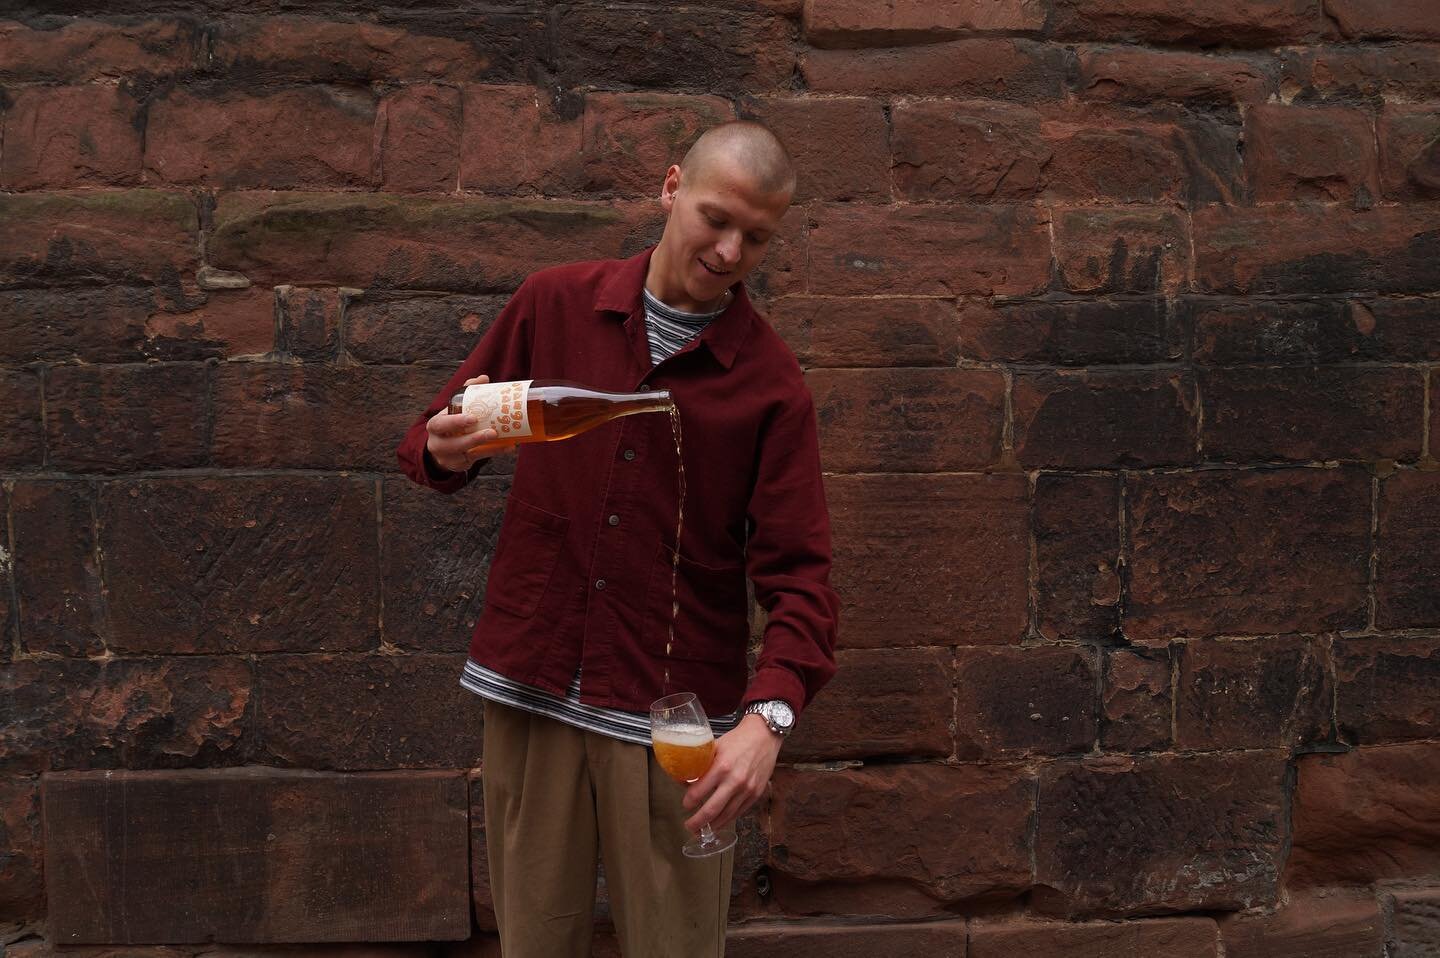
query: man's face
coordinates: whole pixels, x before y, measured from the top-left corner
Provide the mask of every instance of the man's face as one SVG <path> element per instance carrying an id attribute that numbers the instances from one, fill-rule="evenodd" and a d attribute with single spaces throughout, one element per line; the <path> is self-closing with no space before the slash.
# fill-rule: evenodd
<path id="1" fill-rule="evenodd" d="M 760 262 L 789 205 L 789 193 L 762 193 L 748 174 L 726 157 L 713 158 L 708 165 L 683 177 L 678 166 L 669 167 L 662 190 L 662 206 L 669 216 L 661 242 L 666 251 L 668 285 L 680 287 L 695 304 L 712 303 L 729 287 L 745 279 Z"/>

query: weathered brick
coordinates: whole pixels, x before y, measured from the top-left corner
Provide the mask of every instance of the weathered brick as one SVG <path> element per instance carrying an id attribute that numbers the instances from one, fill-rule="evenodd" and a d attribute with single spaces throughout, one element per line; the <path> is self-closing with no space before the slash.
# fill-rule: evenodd
<path id="1" fill-rule="evenodd" d="M 1157 203 L 1176 200 L 1188 194 L 1185 165 L 1170 141 L 1173 127 L 1145 122 L 1128 115 L 1082 114 L 1076 118 L 1074 109 L 1067 106 L 1064 112 L 1042 125 L 1042 134 L 1054 153 L 1043 174 L 1045 196 L 1065 201 L 1090 202 Z"/>
<path id="2" fill-rule="evenodd" d="M 453 191 L 458 183 L 461 143 L 461 92 L 453 87 L 417 83 L 393 92 L 380 101 L 376 122 L 381 184 L 384 189 L 397 191 Z"/>
<path id="3" fill-rule="evenodd" d="M 45 913 L 45 896 L 43 878 L 43 847 L 40 802 L 40 780 L 36 777 L 20 777 L 0 776 L 0 848 L 4 848 L 5 869 L 0 870 L 0 914 L 6 915 L 6 920 L 23 924 L 28 919 L 38 919 Z"/>
<path id="4" fill-rule="evenodd" d="M 1440 39 L 1440 24 L 1437 20 L 1434 8 L 1428 0 L 1324 0 L 1325 15 L 1343 37 L 1350 39 L 1357 38 Z"/>
<path id="5" fill-rule="evenodd" d="M 51 288 L 0 290 L 0 363 L 19 364 L 37 361 L 60 363 L 79 361 L 89 363 L 196 360 L 270 350 L 274 339 L 274 296 L 270 290 L 251 289 L 210 294 L 207 302 L 175 302 L 170 296 L 154 288 L 121 286 L 71 289 Z"/>
<path id="6" fill-rule="evenodd" d="M 858 0 L 805 0 L 803 17 L 805 41 L 816 47 L 898 46 L 913 43 L 923 43 L 986 31 L 1037 31 L 1044 25 L 1045 11 L 1041 4 L 1028 0 L 1004 0 L 998 4 L 982 0 L 942 0 L 935 2 L 920 0 L 902 0 L 882 6 Z"/>
<path id="7" fill-rule="evenodd" d="M 487 330 L 507 301 L 506 296 L 437 296 L 373 293 L 367 291 L 364 295 L 344 297 L 342 308 L 346 353 L 361 362 L 402 364 L 420 362 L 458 364 L 467 356 Z"/>
<path id="8" fill-rule="evenodd" d="M 1049 25 L 1059 39 L 1101 39 L 1108 42 L 1195 43 L 1241 47 L 1264 46 L 1302 39 L 1315 35 L 1320 27 L 1318 8 L 1307 0 L 1238 0 L 1233 3 L 1177 6 L 1162 0 L 1057 0 Z"/>
<path id="9" fill-rule="evenodd" d="M 771 816 L 771 854 L 776 901 L 787 913 L 838 913 L 901 918 L 943 914 L 944 903 L 1012 898 L 1030 884 L 1030 829 L 1035 785 L 1031 772 L 1006 766 L 905 764 L 839 771 L 776 770 Z"/>
<path id="10" fill-rule="evenodd" d="M 1315 366 L 1307 369 L 1245 368 L 1202 368 L 1198 375 L 1204 423 L 1201 436 L 1206 459 L 1228 461 L 1295 461 L 1394 458 L 1408 461 L 1418 458 L 1421 449 L 1425 386 L 1420 375 L 1408 369 Z"/>
<path id="11" fill-rule="evenodd" d="M 841 97 L 776 96 L 743 98 L 739 104 L 740 117 L 758 120 L 774 131 L 783 141 L 798 173 L 794 201 L 827 200 L 885 199 L 890 196 L 890 136 L 883 103 L 879 100 Z"/>
<path id="12" fill-rule="evenodd" d="M 760 309 L 772 298 L 807 292 L 810 281 L 808 228 L 811 224 L 808 214 L 809 207 L 792 206 L 782 220 L 779 230 L 772 236 L 764 258 L 748 280 L 747 287 L 759 301 Z M 659 242 L 658 230 L 653 241 Z"/>
<path id="13" fill-rule="evenodd" d="M 205 464 L 207 459 L 206 440 L 207 377 L 205 367 L 197 363 L 169 363 L 152 365 L 60 366 L 50 369 L 46 384 L 46 429 L 49 463 L 67 470 L 112 472 L 154 468 L 182 468 Z"/>
<path id="14" fill-rule="evenodd" d="M 1158 911 L 1231 910 L 1275 903 L 1285 835 L 1285 752 L 1253 751 L 1054 762 L 1040 771 L 1035 842 L 1035 890 L 1031 904 L 1038 912 L 1072 917 L 1150 914 Z"/>
<path id="15" fill-rule="evenodd" d="M 246 273 L 255 283 L 425 289 L 461 292 L 513 291 L 533 270 L 566 262 L 638 252 L 649 240 L 648 231 L 663 220 L 652 207 L 550 201 L 509 202 L 474 198 L 406 198 L 385 194 L 226 193 L 221 195 L 208 251 L 213 265 Z"/>
<path id="16" fill-rule="evenodd" d="M 1036 572 L 1036 627 L 1048 639 L 1105 641 L 1118 632 L 1120 621 L 1121 583 L 1119 567 L 1120 529 L 1119 483 L 1113 478 L 1043 475 L 1036 477 L 1032 519 Z"/>
<path id="17" fill-rule="evenodd" d="M 848 298 L 788 296 L 772 302 L 767 318 L 785 340 L 803 367 L 882 367 L 953 366 L 958 356 L 959 334 L 955 306 L 949 302 L 932 299 L 892 298 Z"/>
<path id="18" fill-rule="evenodd" d="M 627 8 L 573 6 L 561 8 L 552 21 L 552 38 L 561 85 L 571 88 L 600 83 L 715 93 L 736 92 L 764 92 L 790 87 L 795 61 L 793 46 L 794 27 L 783 17 L 721 9 L 714 6 Z"/>
<path id="19" fill-rule="evenodd" d="M 1104 665 L 1100 735 L 1101 746 L 1108 751 L 1140 751 L 1163 750 L 1172 744 L 1172 719 L 1173 703 L 1169 649 L 1138 646 L 1132 649 L 1116 649 L 1104 653 Z"/>
<path id="20" fill-rule="evenodd" d="M 1192 215 L 1194 236 L 1196 288 L 1203 291 L 1255 294 L 1318 293 L 1369 291 L 1384 293 L 1429 292 L 1440 288 L 1440 231 L 1436 231 L 1434 210 L 1418 206 L 1382 206 L 1361 212 L 1338 206 L 1299 204 L 1248 209 L 1214 206 L 1196 210 Z"/>
<path id="21" fill-rule="evenodd" d="M 888 94 L 985 97 L 1022 100 L 1062 98 L 1067 70 L 1064 51 L 1057 46 L 1021 39 L 997 38 L 970 38 L 932 44 L 869 50 L 808 50 L 799 63 L 807 87 L 811 92 L 867 95 Z"/>
<path id="22" fill-rule="evenodd" d="M 99 506 L 104 580 L 108 591 L 111 650 L 132 652 L 309 651 L 374 648 L 379 640 L 374 482 L 342 477 L 230 477 L 153 479 L 113 482 L 102 488 Z"/>
<path id="23" fill-rule="evenodd" d="M 734 118 L 734 109 L 728 100 L 714 96 L 691 96 L 641 92 L 637 93 L 592 93 L 586 97 L 581 146 L 585 190 L 608 194 L 657 198 L 668 167 L 681 161 L 692 144 L 707 129 Z"/>
<path id="24" fill-rule="evenodd" d="M 838 671 L 835 678 L 806 710 L 784 746 L 783 757 L 786 762 L 867 758 L 890 755 L 947 758 L 951 753 L 952 684 L 954 676 L 949 649 L 920 648 L 912 649 L 841 650 L 837 655 Z"/>
<path id="25" fill-rule="evenodd" d="M 1224 117 L 1201 111 L 1179 110 L 1173 117 L 1173 130 L 1167 134 L 1167 139 L 1184 168 L 1185 198 L 1192 208 L 1210 204 L 1242 204 L 1251 202 L 1250 190 L 1245 180 L 1242 152 L 1242 129 L 1239 123 L 1228 122 Z"/>
<path id="26" fill-rule="evenodd" d="M 1193 358 L 1198 364 L 1253 364 L 1306 366 L 1360 361 L 1406 363 L 1440 360 L 1440 339 L 1434 335 L 1435 322 L 1440 315 L 1440 303 L 1431 298 L 1376 298 L 1372 299 L 1264 300 L 1202 298 L 1182 300 L 1178 310 L 1193 330 Z"/>
<path id="27" fill-rule="evenodd" d="M 470 893 L 473 919 L 476 927 L 488 932 L 498 931 L 498 926 L 495 916 L 493 895 L 489 884 L 488 847 L 485 820 L 482 772 L 471 770 L 468 775 L 470 843 Z M 493 958 L 499 958 L 498 943 Z"/>
<path id="28" fill-rule="evenodd" d="M 1184 216 L 1163 208 L 1110 208 L 1080 207 L 1054 210 L 1054 253 L 1062 287 L 1074 293 L 1175 293 L 1188 286 L 1191 269 L 1189 233 Z"/>
<path id="29" fill-rule="evenodd" d="M 1440 702 L 1434 693 L 1440 680 L 1440 639 L 1432 638 L 1372 638 L 1336 640 L 1334 648 L 1336 684 L 1336 715 L 1342 738 L 1361 744 L 1433 737 L 1440 733 Z"/>
<path id="30" fill-rule="evenodd" d="M 194 20 L 156 19 L 108 22 L 99 20 L 74 18 L 48 29 L 11 21 L 0 22 L 0 79 L 76 82 L 115 77 L 159 76 L 191 71 L 199 67 L 201 30 Z"/>
<path id="31" fill-rule="evenodd" d="M 1303 746 L 1324 740 L 1330 735 L 1332 692 L 1325 649 L 1317 639 L 1297 636 L 1278 636 L 1252 640 L 1209 640 L 1181 643 L 1176 646 L 1179 667 L 1175 714 L 1177 750 L 1205 750 Z"/>
<path id="32" fill-rule="evenodd" d="M 444 380 L 444 375 L 424 367 L 307 364 L 268 362 L 225 363 L 216 369 L 214 387 L 215 406 L 212 447 L 216 465 L 252 468 L 344 468 L 393 469 L 395 446 Z"/>
<path id="33" fill-rule="evenodd" d="M 930 472 L 982 468 L 1000 459 L 1004 385 L 1000 373 L 988 370 L 938 369 L 832 370 L 813 370 L 806 376 L 816 404 L 823 463 L 826 471 Z"/>
<path id="34" fill-rule="evenodd" d="M 917 295 L 946 297 L 960 295 L 1027 295 L 1042 292 L 1049 280 L 1049 233 L 1043 212 L 1029 205 L 985 206 L 902 206 L 879 208 L 845 204 L 809 209 L 809 275 L 812 291 L 829 295 Z"/>
<path id="35" fill-rule="evenodd" d="M 153 942 L 281 942 L 453 940 L 468 937 L 466 784 L 463 772 L 349 775 L 249 768 L 220 771 L 73 773 L 47 777 L 43 791 L 44 814 L 51 830 L 46 849 L 51 935 L 69 944 Z M 211 828 L 177 829 L 174 822 L 204 808 Z M 285 868 L 274 867 L 276 849 L 288 849 Z"/>
<path id="36" fill-rule="evenodd" d="M 992 101 L 915 100 L 896 103 L 892 108 L 894 175 L 896 189 L 908 199 L 999 201 L 1025 199 L 1038 195 L 1045 181 L 1044 169 L 1053 157 L 1053 144 L 1041 136 L 1041 113 L 1031 107 Z"/>
<path id="37" fill-rule="evenodd" d="M 1032 958 L 1219 958 L 1216 924 L 1211 918 L 1188 917 L 1094 923 L 978 920 L 971 922 L 968 958 L 1010 958 L 1019 954 Z"/>
<path id="38" fill-rule="evenodd" d="M 1260 472 L 1225 471 L 1133 477 L 1126 499 L 1126 526 L 1130 542 L 1129 577 L 1123 627 L 1131 639 L 1160 640 L 1169 637 L 1312 632 L 1362 627 L 1365 621 L 1369 546 L 1370 486 L 1368 475 L 1349 469 L 1301 469 Z"/>
<path id="39" fill-rule="evenodd" d="M 44 463 L 44 427 L 40 375 L 34 370 L 0 369 L 0 469 L 10 471 L 39 468 Z"/>
<path id="40" fill-rule="evenodd" d="M 198 264 L 197 241 L 198 217 L 195 205 L 187 195 L 144 190 L 119 192 L 0 194 L 0 221 L 7 225 L 0 233 L 0 283 L 52 283 L 58 280 L 87 279 L 118 283 L 159 284 L 179 294 L 181 280 L 192 276 Z"/>
<path id="41" fill-rule="evenodd" d="M 455 636 L 448 653 L 431 655 L 274 655 L 260 657 L 256 668 L 256 694 L 266 706 L 256 713 L 256 760 L 264 764 L 303 768 L 346 770 L 414 768 L 470 768 L 480 766 L 482 710 L 480 700 L 458 684 L 464 656 L 457 654 L 469 637 Z"/>
<path id="42" fill-rule="evenodd" d="M 1367 885 L 1377 881 L 1413 879 L 1440 876 L 1440 802 L 1436 801 L 1436 782 L 1440 780 L 1440 746 L 1428 742 L 1356 749 L 1343 754 L 1312 754 L 1299 757 L 1293 804 L 1293 841 L 1285 879 L 1290 886 Z"/>
<path id="43" fill-rule="evenodd" d="M 437 79 L 460 81 L 487 79 L 522 79 L 537 55 L 544 31 L 543 15 L 527 10 L 447 11 L 443 22 L 414 20 L 389 14 L 386 25 L 363 21 L 329 21 L 306 16 L 279 15 L 228 17 L 217 24 L 212 44 L 215 69 L 263 81 L 292 80 L 311 82 L 365 83 L 380 80 Z"/>
<path id="44" fill-rule="evenodd" d="M 0 663 L 8 662 L 12 658 L 16 645 L 15 629 L 19 611 L 14 600 L 14 561 L 11 537 L 8 533 L 0 541 Z M 0 484 L 0 515 L 6 518 L 7 526 L 11 520 L 10 494 L 4 484 Z"/>
<path id="45" fill-rule="evenodd" d="M 103 653 L 105 594 L 99 574 L 93 511 L 93 491 L 86 482 L 23 482 L 16 482 L 11 497 L 14 554 L 10 558 L 13 565 L 22 650 L 31 653 L 49 653 L 73 656 L 91 656 Z"/>
<path id="46" fill-rule="evenodd" d="M 159 767 L 164 768 L 237 764 L 245 759 L 247 710 L 251 701 L 252 684 L 249 664 L 239 659 L 173 656 L 153 659 L 71 660 L 46 659 L 13 662 L 0 671 L 0 768 L 23 773 L 72 768 Z"/>
<path id="47" fill-rule="evenodd" d="M 381 564 L 385 641 L 399 648 L 438 652 L 462 649 L 467 644 L 483 604 L 489 563 L 494 554 L 509 485 L 504 479 L 483 478 L 473 482 L 460 495 L 442 496 L 400 478 L 387 478 L 382 488 L 382 541 Z"/>
<path id="48" fill-rule="evenodd" d="M 1039 647 L 1035 648 L 959 649 L 956 654 L 956 755 L 960 760 L 1005 758 L 1026 755 L 1054 755 L 1089 751 L 1095 743 L 1097 731 L 1096 698 L 1096 652 L 1091 648 Z"/>
<path id="49" fill-rule="evenodd" d="M 1384 958 L 1383 927 L 1375 894 L 1342 889 L 1325 892 L 1296 895 L 1292 892 L 1283 908 L 1272 913 L 1226 915 L 1219 923 L 1227 958 Z"/>
<path id="50" fill-rule="evenodd" d="M 960 311 L 961 356 L 976 360 L 1064 366 L 1174 362 L 1183 355 L 1184 329 L 1170 316 L 1164 299 L 1150 297 L 1071 301 L 967 302 Z"/>
<path id="51" fill-rule="evenodd" d="M 1363 97 L 1425 100 L 1440 96 L 1440 45 L 1419 43 L 1391 43 L 1379 45 L 1371 44 L 1356 46 L 1325 46 L 1315 49 L 1307 84 L 1320 97 Z"/>
<path id="52" fill-rule="evenodd" d="M 1015 644 L 1023 637 L 1027 616 L 1026 572 L 1028 560 L 1025 484 L 1021 476 L 832 476 L 825 487 L 835 535 L 833 584 L 844 601 L 842 643 L 849 648 L 967 644 Z"/>
<path id="53" fill-rule="evenodd" d="M 947 958 L 964 954 L 967 933 L 965 921 L 950 921 L 915 923 L 889 923 L 867 926 L 844 923 L 830 924 L 808 921 L 803 923 L 783 924 L 764 923 L 751 926 L 732 926 L 726 936 L 725 953 L 733 958 L 870 958 L 877 955 L 935 955 Z"/>
<path id="54" fill-rule="evenodd" d="M 339 348 L 340 328 L 341 293 L 333 288 L 305 288 L 281 285 L 275 289 L 278 324 L 275 347 L 279 351 L 301 360 L 322 361 L 335 359 Z"/>
<path id="55" fill-rule="evenodd" d="M 1150 105 L 1158 101 L 1221 105 L 1259 103 L 1278 91 L 1274 71 L 1266 62 L 1254 57 L 1209 54 L 1135 47 L 1082 47 L 1078 53 L 1079 74 L 1076 86 L 1081 96 L 1090 99 L 1136 103 Z"/>
<path id="56" fill-rule="evenodd" d="M 1195 441 L 1194 385 L 1188 373 L 1176 370 L 1139 371 L 1065 370 L 1054 372 L 1016 374 L 1013 390 L 1015 456 L 1026 468 L 1091 468 L 1145 466 L 1192 463 L 1196 458 Z"/>
<path id="57" fill-rule="evenodd" d="M 1383 629 L 1440 627 L 1440 558 L 1433 546 L 1440 534 L 1440 472 L 1404 472 L 1395 473 L 1381 480 L 1378 512 L 1376 585 L 1376 625 Z"/>
<path id="58" fill-rule="evenodd" d="M 229 189 L 370 186 L 377 180 L 372 153 L 376 110 L 375 97 L 369 93 L 313 86 L 257 95 L 228 92 L 211 96 L 179 88 L 149 105 L 144 164 L 148 175 L 164 183 L 197 183 Z"/>
<path id="59" fill-rule="evenodd" d="M 1386 198 L 1405 200 L 1435 199 L 1440 196 L 1440 110 L 1433 107 L 1410 107 L 1387 103 L 1377 123 L 1381 160 L 1381 175 Z"/>
<path id="60" fill-rule="evenodd" d="M 491 85 L 466 85 L 462 95 L 463 125 L 460 162 L 460 187 L 494 193 L 564 193 L 579 189 L 583 179 L 581 165 L 584 101 L 578 94 L 554 95 L 531 86 Z"/>
<path id="61" fill-rule="evenodd" d="M 1340 107 L 1310 107 L 1258 104 L 1245 111 L 1246 166 L 1256 201 L 1312 200 L 1369 204 L 1379 195 L 1378 162 L 1370 117 L 1357 110 Z"/>
<path id="62" fill-rule="evenodd" d="M 1431 958 L 1435 953 L 1437 942 L 1440 942 L 1440 892 L 1433 890 L 1398 891 L 1390 897 L 1391 922 L 1394 930 L 1393 948 L 1387 948 L 1387 958 Z"/>
<path id="63" fill-rule="evenodd" d="M 7 190 L 129 184 L 138 181 L 141 168 L 141 107 L 126 90 L 109 84 L 61 87 L 25 87 L 16 94 L 5 111 L 0 129 L 5 151 L 0 156 L 0 186 Z"/>

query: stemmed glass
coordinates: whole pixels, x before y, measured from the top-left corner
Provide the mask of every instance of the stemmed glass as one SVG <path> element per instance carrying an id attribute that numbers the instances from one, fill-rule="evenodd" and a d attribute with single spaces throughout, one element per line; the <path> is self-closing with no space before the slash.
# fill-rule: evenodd
<path id="1" fill-rule="evenodd" d="M 714 737 L 707 716 L 694 693 L 684 692 L 670 695 L 655 701 L 650 708 L 653 747 L 657 761 L 665 772 L 679 783 L 690 784 L 700 779 L 709 768 L 713 760 L 715 748 Z M 722 853 L 735 845 L 737 839 L 733 828 L 714 832 L 708 822 L 702 826 L 699 838 L 687 842 L 681 849 L 686 856 L 696 858 Z"/>

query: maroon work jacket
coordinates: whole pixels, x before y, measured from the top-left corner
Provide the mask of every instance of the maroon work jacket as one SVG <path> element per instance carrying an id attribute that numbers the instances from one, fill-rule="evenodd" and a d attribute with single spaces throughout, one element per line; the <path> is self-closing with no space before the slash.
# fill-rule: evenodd
<path id="1" fill-rule="evenodd" d="M 838 602 L 830 585 L 831 541 L 821 477 L 813 402 L 793 354 L 736 285 L 733 302 L 694 342 L 652 369 L 641 294 L 651 250 L 626 260 L 583 262 L 538 272 L 526 280 L 470 355 L 408 432 L 396 453 L 408 478 L 443 492 L 458 491 L 474 474 L 441 471 L 425 453 L 426 423 L 470 377 L 486 373 L 492 380 L 563 379 L 608 391 L 670 390 L 681 414 L 686 494 L 676 597 L 679 605 L 674 643 L 667 657 L 678 498 L 677 457 L 669 417 L 661 413 L 625 417 L 565 441 L 521 445 L 485 598 L 468 653 L 475 662 L 519 682 L 561 695 L 581 666 L 583 702 L 643 713 L 660 694 L 667 667 L 670 679 L 663 692 L 694 691 L 713 717 L 754 701 L 783 698 L 799 712 L 833 674 Z M 746 576 L 768 617 L 754 676 L 747 682 L 749 619 Z"/>

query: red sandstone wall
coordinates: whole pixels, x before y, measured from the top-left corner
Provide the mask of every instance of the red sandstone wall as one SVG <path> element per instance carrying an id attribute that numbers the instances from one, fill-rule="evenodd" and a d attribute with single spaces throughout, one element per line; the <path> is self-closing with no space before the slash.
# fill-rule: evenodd
<path id="1" fill-rule="evenodd" d="M 83 942 L 108 955 L 252 954 L 255 943 L 381 942 L 328 955 L 489 955 L 477 705 L 455 682 L 500 517 L 507 477 L 489 475 L 452 500 L 414 490 L 393 469 L 395 439 L 528 271 L 560 261 L 633 252 L 658 236 L 657 175 L 703 127 L 733 116 L 763 117 L 787 137 L 802 166 L 801 195 L 754 289 L 807 368 L 819 409 L 845 613 L 839 678 L 806 716 L 738 858 L 731 954 L 1176 957 L 1417 956 L 1440 949 L 1440 416 L 1440 8 L 1434 0 L 718 0 L 703 5 L 395 2 L 359 22 L 346 4 L 168 2 L 7 2 L 0 33 L 0 939 L 28 958 Z"/>

